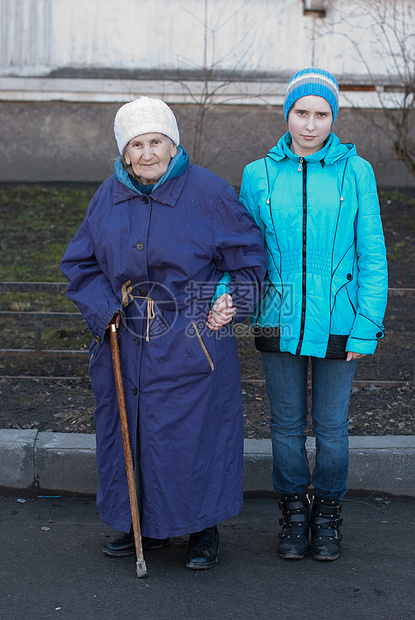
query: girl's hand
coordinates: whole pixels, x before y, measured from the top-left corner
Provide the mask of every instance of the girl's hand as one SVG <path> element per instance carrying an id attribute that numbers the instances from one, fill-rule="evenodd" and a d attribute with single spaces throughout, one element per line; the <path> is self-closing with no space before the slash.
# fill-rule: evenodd
<path id="1" fill-rule="evenodd" d="M 231 321 L 236 313 L 236 308 L 233 307 L 232 297 L 227 293 L 225 293 L 216 299 L 208 314 L 206 325 L 210 330 L 219 330 L 224 325 Z"/>
<path id="2" fill-rule="evenodd" d="M 347 351 L 347 356 L 346 361 L 358 360 L 359 359 L 365 356 L 365 354 L 362 354 L 354 352 L 349 351 L 348 353 Z"/>

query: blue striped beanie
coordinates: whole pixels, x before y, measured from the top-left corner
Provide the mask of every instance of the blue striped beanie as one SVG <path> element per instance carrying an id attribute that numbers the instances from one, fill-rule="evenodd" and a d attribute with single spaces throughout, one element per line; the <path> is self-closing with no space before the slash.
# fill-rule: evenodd
<path id="1" fill-rule="evenodd" d="M 289 111 L 294 103 L 303 96 L 314 95 L 322 97 L 330 104 L 333 116 L 333 124 L 337 116 L 339 107 L 339 88 L 336 79 L 328 72 L 322 69 L 316 68 L 306 68 L 296 73 L 290 80 L 287 87 L 284 103 L 284 112 L 285 120 L 287 121 Z"/>

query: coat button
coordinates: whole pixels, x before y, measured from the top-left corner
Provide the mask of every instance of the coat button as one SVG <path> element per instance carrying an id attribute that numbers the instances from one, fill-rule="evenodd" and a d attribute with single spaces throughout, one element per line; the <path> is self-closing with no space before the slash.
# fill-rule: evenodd
<path id="1" fill-rule="evenodd" d="M 101 342 L 101 338 L 97 335 L 93 338 L 95 338 L 96 342 L 99 342 L 97 343 Z"/>
<path id="2" fill-rule="evenodd" d="M 141 341 L 139 337 L 136 337 L 135 341 L 137 345 L 140 345 L 141 343 Z"/>
<path id="3" fill-rule="evenodd" d="M 137 395 L 138 391 L 137 387 L 136 389 L 135 387 L 132 391 L 133 395 Z"/>
<path id="4" fill-rule="evenodd" d="M 346 277 L 347 277 L 347 281 L 348 279 L 349 281 L 353 279 L 353 277 L 351 273 L 348 273 Z"/>
<path id="5" fill-rule="evenodd" d="M 144 248 L 144 244 L 142 243 L 138 243 L 136 246 L 139 251 L 143 250 Z"/>
<path id="6" fill-rule="evenodd" d="M 150 201 L 148 197 L 146 196 L 144 196 L 143 199 L 144 204 L 148 204 Z"/>
<path id="7" fill-rule="evenodd" d="M 147 295 L 147 291 L 145 290 L 141 290 L 139 291 L 141 296 L 144 297 L 148 296 Z"/>
<path id="8" fill-rule="evenodd" d="M 377 338 L 381 338 L 383 336 L 382 332 L 378 332 L 376 335 Z"/>

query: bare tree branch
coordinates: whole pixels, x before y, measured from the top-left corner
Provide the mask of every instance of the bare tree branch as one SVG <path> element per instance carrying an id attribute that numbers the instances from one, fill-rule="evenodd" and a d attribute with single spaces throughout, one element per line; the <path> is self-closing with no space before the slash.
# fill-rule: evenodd
<path id="1" fill-rule="evenodd" d="M 338 19 L 326 22 L 322 29 L 321 35 L 331 35 L 335 34 L 344 38 L 350 46 L 352 57 L 364 67 L 370 82 L 374 87 L 385 122 L 380 126 L 373 114 L 370 119 L 372 126 L 379 129 L 388 135 L 397 158 L 406 165 L 411 174 L 415 176 L 415 25 L 414 4 L 403 0 L 360 0 L 359 3 L 351 2 L 346 9 L 339 13 Z M 363 43 L 368 41 L 374 45 L 369 54 Z M 370 30 L 366 29 L 369 15 L 371 25 Z M 383 76 L 379 72 L 380 65 L 384 67 Z"/>
<path id="2" fill-rule="evenodd" d="M 200 75 L 197 86 L 190 81 L 185 79 L 183 71 L 178 68 L 178 82 L 194 107 L 186 116 L 186 120 L 193 125 L 194 136 L 191 157 L 192 161 L 199 165 L 207 165 L 207 151 L 214 151 L 209 160 L 211 164 L 227 147 L 221 137 L 215 139 L 211 133 L 207 131 L 212 110 L 216 104 L 220 95 L 222 104 L 229 104 L 236 98 L 240 99 L 243 93 L 225 95 L 221 93 L 231 84 L 236 84 L 241 75 L 247 76 L 246 67 L 250 66 L 251 59 L 258 51 L 255 45 L 259 24 L 253 24 L 250 33 L 250 39 L 237 42 L 219 58 L 217 54 L 217 36 L 220 31 L 235 18 L 238 13 L 253 0 L 244 0 L 229 16 L 220 15 L 214 26 L 210 25 L 209 16 L 209 0 L 204 0 L 204 18 L 202 19 L 185 8 L 181 7 L 199 23 L 203 25 L 203 62 L 202 66 L 187 58 L 178 58 L 180 65 L 187 65 L 197 70 Z M 222 72 L 221 67 L 228 64 L 231 59 L 240 51 L 240 55 L 230 70 Z M 262 52 L 257 59 L 256 67 L 258 67 L 262 57 Z"/>

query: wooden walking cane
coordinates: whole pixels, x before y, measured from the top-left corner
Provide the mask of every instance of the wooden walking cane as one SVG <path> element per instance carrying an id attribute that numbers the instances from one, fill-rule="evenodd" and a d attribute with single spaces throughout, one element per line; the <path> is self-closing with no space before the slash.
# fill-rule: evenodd
<path id="1" fill-rule="evenodd" d="M 115 322 L 111 322 L 109 327 L 111 348 L 119 411 L 122 436 L 130 502 L 133 529 L 136 553 L 136 570 L 138 579 L 148 576 L 143 554 L 140 523 L 134 471 L 130 440 L 124 390 L 117 333 L 117 328 Z"/>

